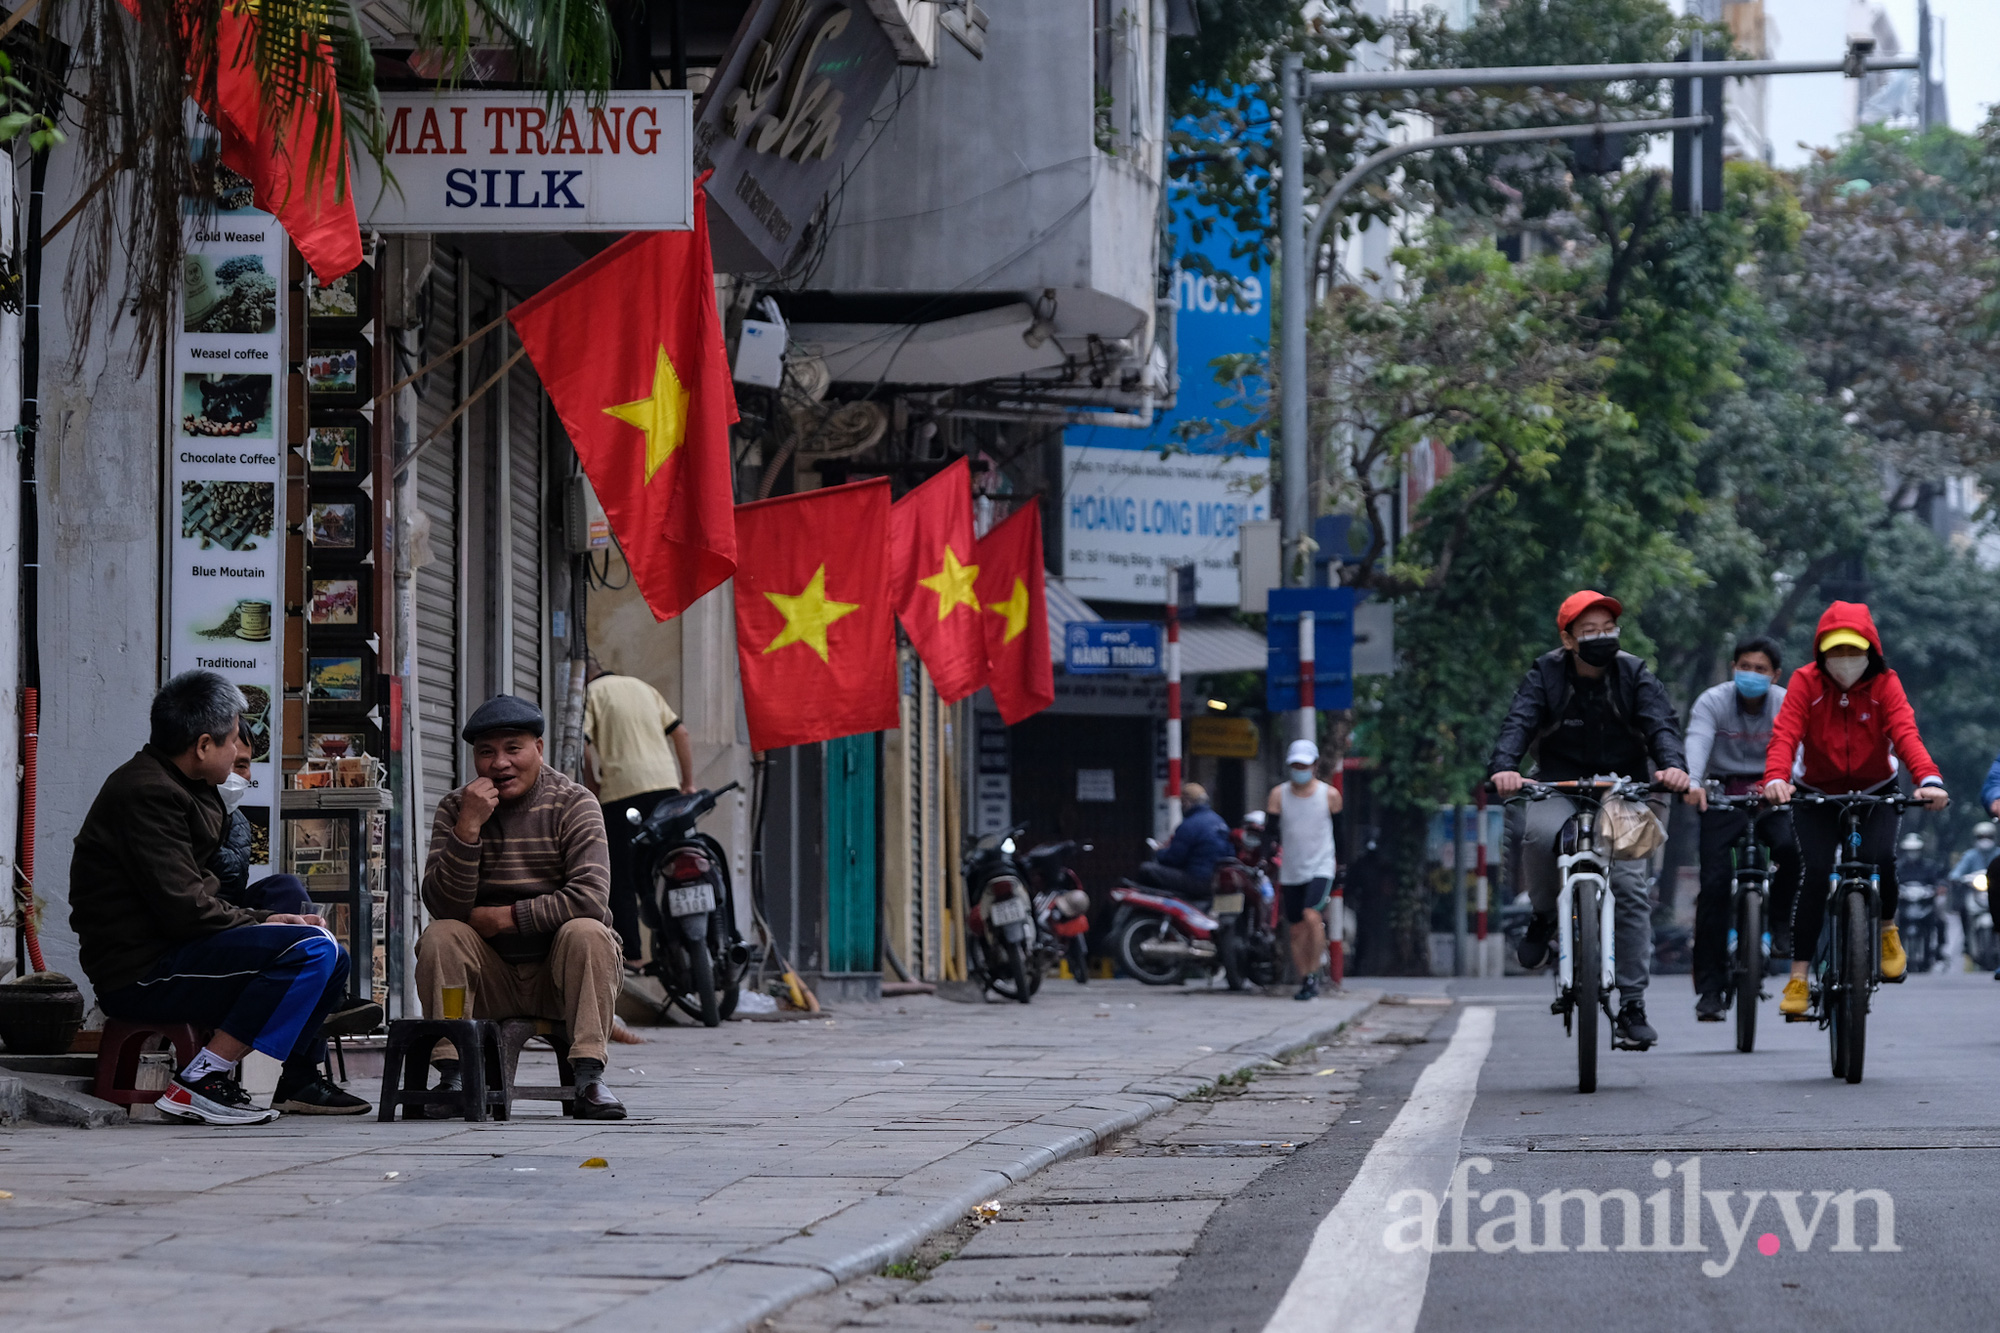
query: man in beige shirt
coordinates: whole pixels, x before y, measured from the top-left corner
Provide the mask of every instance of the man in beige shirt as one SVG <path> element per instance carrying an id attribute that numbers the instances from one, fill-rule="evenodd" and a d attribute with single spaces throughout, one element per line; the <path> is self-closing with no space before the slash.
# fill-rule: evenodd
<path id="1" fill-rule="evenodd" d="M 563 1020 L 568 1029 L 578 1117 L 623 1120 L 625 1110 L 603 1081 L 618 986 L 618 943 L 609 924 L 607 860 L 601 810 L 585 789 L 543 762 L 543 715 L 532 703 L 503 694 L 479 707 L 461 733 L 472 749 L 477 778 L 439 801 L 422 886 L 423 903 L 434 919 L 417 940 L 417 987 L 427 1016 L 441 1014 L 443 987 L 465 986 L 470 1016 L 483 1019 L 533 1017 Z M 440 1087 L 459 1087 L 458 1060 L 439 1059 Z"/>
<path id="2" fill-rule="evenodd" d="M 594 658 L 590 659 L 583 724 L 586 741 L 586 785 L 592 785 L 602 806 L 610 856 L 610 901 L 614 926 L 621 938 L 627 971 L 638 972 L 641 955 L 642 884 L 630 850 L 636 826 L 627 817 L 627 809 L 636 809 L 641 819 L 648 817 L 661 799 L 679 792 L 692 769 L 692 746 L 679 718 L 658 691 L 643 679 L 606 672 Z"/>

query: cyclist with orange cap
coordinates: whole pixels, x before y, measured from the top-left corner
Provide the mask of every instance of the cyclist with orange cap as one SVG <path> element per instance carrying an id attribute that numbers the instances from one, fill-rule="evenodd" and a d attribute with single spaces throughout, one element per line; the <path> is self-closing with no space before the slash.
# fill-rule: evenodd
<path id="1" fill-rule="evenodd" d="M 1676 792 L 1689 786 L 1676 712 L 1662 683 L 1637 656 L 1620 650 L 1618 621 L 1623 607 L 1614 597 L 1585 589 L 1565 599 L 1556 615 L 1561 647 L 1537 657 L 1518 688 L 1488 763 L 1489 780 L 1503 797 L 1515 796 L 1526 780 L 1518 769 L 1528 749 L 1536 749 L 1536 778 L 1548 782 L 1613 776 L 1657 782 Z M 1508 860 L 1531 899 L 1533 912 L 1517 956 L 1522 967 L 1537 970 L 1550 961 L 1560 883 L 1556 862 L 1556 845 L 1576 805 L 1566 796 L 1554 796 L 1525 808 L 1510 805 L 1507 826 Z M 1643 859 L 1614 861 L 1610 878 L 1616 916 L 1615 959 L 1620 1006 L 1616 1019 L 1617 1043 L 1629 1049 L 1648 1049 L 1658 1038 L 1647 1020 L 1643 1001 L 1652 953 L 1651 908 Z"/>
<path id="2" fill-rule="evenodd" d="M 1879 635 L 1866 604 L 1834 601 L 1822 616 L 1815 631 L 1815 660 L 1794 670 L 1773 729 L 1765 761 L 1766 799 L 1784 805 L 1793 798 L 1795 764 L 1801 790 L 1830 794 L 1892 793 L 1896 779 L 1892 756 L 1909 772 L 1917 793 L 1931 810 L 1943 810 L 1949 799 L 1937 767 L 1922 743 L 1913 711 L 1897 674 L 1886 665 Z M 1778 1007 L 1787 1016 L 1805 1015 L 1809 1006 L 1808 970 L 1824 917 L 1827 884 L 1834 870 L 1842 813 L 1832 805 L 1805 805 L 1793 816 L 1805 871 L 1793 918 L 1797 955 Z M 1899 812 L 1893 805 L 1871 809 L 1863 819 L 1860 859 L 1873 864 L 1880 875 L 1882 976 L 1885 981 L 1901 981 L 1908 963 L 1892 917 L 1898 900 L 1895 866 Z"/>

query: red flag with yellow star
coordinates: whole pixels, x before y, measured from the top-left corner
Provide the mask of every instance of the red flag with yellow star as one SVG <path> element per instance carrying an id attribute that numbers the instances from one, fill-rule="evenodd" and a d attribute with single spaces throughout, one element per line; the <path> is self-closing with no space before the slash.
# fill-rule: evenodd
<path id="1" fill-rule="evenodd" d="M 975 558 L 969 464 L 962 457 L 897 501 L 891 512 L 891 587 L 898 619 L 928 669 L 941 700 L 950 704 L 974 693 L 986 682 L 986 653 L 979 601 L 975 586 L 979 571 Z"/>
<path id="2" fill-rule="evenodd" d="M 981 604 L 990 686 L 1004 723 L 1011 726 L 1054 703 L 1052 660 L 1046 606 L 1044 557 L 1039 503 L 1030 501 L 978 541 L 975 552 L 979 570 L 976 589 Z"/>
<path id="3" fill-rule="evenodd" d="M 899 719 L 894 620 L 888 581 L 890 494 L 887 479 L 877 479 L 738 506 L 734 515 L 744 557 L 736 572 L 735 595 L 739 663 L 751 748 L 763 750 L 898 727 Z"/>
<path id="4" fill-rule="evenodd" d="M 658 620 L 671 618 L 732 575 L 737 551 L 728 433 L 737 413 L 716 304 L 704 200 L 696 189 L 693 231 L 632 233 L 511 312 L 511 321 L 545 387 L 603 507 L 639 590 Z"/>

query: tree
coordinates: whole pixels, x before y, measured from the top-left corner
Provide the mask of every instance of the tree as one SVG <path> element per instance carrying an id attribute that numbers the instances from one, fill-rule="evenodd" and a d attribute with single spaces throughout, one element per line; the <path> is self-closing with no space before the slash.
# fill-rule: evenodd
<path id="1" fill-rule="evenodd" d="M 272 126 L 310 125 L 312 145 L 306 175 L 343 174 L 349 150 L 384 159 L 385 129 L 360 0 L 256 5 L 253 42 L 225 42 L 222 6 L 236 0 L 46 0 L 49 31 L 75 34 L 70 55 L 83 175 L 94 182 L 68 279 L 73 322 L 88 328 L 102 299 L 115 292 L 113 325 L 129 311 L 134 323 L 136 357 L 142 362 L 168 330 L 172 300 L 180 278 L 184 241 L 183 200 L 208 208 L 216 193 L 216 166 L 192 151 L 185 105 L 189 96 L 213 106 L 221 68 L 253 66 Z M 557 97 L 601 95 L 610 85 L 614 46 L 606 0 L 413 0 L 402 8 L 413 39 L 412 63 L 448 85 L 472 73 L 472 47 L 499 48 L 507 54 L 513 81 Z M 346 142 L 331 133 L 337 105 Z M 110 184 L 129 171 L 130 182 Z"/>

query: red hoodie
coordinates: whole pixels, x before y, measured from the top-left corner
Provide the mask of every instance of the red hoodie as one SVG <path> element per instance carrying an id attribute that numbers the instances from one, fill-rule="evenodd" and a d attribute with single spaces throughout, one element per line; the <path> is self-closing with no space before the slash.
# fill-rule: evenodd
<path id="1" fill-rule="evenodd" d="M 1879 636 L 1866 604 L 1835 601 L 1822 616 L 1815 631 L 1814 643 L 1833 629 L 1849 629 L 1860 633 L 1871 644 L 1870 671 L 1845 692 L 1815 662 L 1798 667 L 1791 675 L 1767 751 L 1765 781 L 1792 781 L 1794 755 L 1802 741 L 1804 748 L 1803 784 L 1821 791 L 1842 793 L 1865 790 L 1890 779 L 1892 750 L 1917 784 L 1939 777 L 1938 769 L 1922 743 L 1911 706 L 1897 675 L 1883 661 Z"/>

